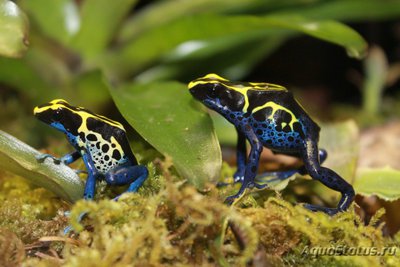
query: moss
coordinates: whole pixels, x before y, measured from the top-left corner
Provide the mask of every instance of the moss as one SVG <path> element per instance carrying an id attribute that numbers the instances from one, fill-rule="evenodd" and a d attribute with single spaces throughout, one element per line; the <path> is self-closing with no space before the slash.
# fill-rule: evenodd
<path id="1" fill-rule="evenodd" d="M 65 217 L 57 213 L 58 210 L 62 210 L 65 205 L 52 194 L 44 189 L 40 188 L 35 188 L 23 179 L 12 175 L 4 174 L 0 180 L 0 200 L 2 204 L 0 207 L 0 227 L 6 228 L 14 233 L 25 243 L 30 243 L 43 236 L 50 235 L 55 235 L 66 223 Z"/>
<path id="2" fill-rule="evenodd" d="M 320 248 L 340 247 L 375 247 L 379 250 L 388 247 L 398 246 L 400 239 L 400 233 L 392 238 L 382 236 L 382 226 L 379 222 L 384 210 L 378 212 L 368 225 L 364 224 L 353 210 L 330 217 L 322 213 L 314 213 L 276 197 L 267 198 L 260 192 L 246 195 L 231 208 L 223 204 L 223 199 L 236 189 L 232 186 L 221 189 L 209 184 L 206 190 L 199 192 L 175 175 L 171 160 L 167 158 L 149 165 L 150 177 L 136 194 L 124 194 L 117 203 L 105 198 L 116 196 L 112 190 L 99 187 L 99 200 L 90 202 L 81 200 L 71 207 L 70 224 L 77 230 L 68 237 L 61 236 L 60 231 L 66 224 L 67 218 L 61 214 L 65 207 L 50 194 L 42 189 L 36 189 L 20 179 L 13 177 L 12 182 L 0 181 L 0 197 L 4 204 L 0 208 L 0 223 L 4 230 L 0 231 L 0 239 L 11 240 L 9 244 L 14 244 L 14 257 L 9 257 L 10 251 L 0 247 L 0 259 L 9 259 L 27 266 L 121 266 L 144 265 L 148 266 L 193 265 L 244 266 L 249 264 L 263 266 L 282 266 L 286 265 L 307 266 L 400 266 L 399 258 L 387 254 L 382 256 L 319 256 L 314 253 Z M 83 211 L 88 215 L 79 223 L 77 219 Z M 20 248 L 29 243 L 25 252 Z"/>

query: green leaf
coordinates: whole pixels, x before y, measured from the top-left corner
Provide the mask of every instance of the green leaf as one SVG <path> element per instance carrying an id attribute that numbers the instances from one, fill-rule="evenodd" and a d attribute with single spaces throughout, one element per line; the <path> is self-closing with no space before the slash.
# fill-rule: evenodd
<path id="1" fill-rule="evenodd" d="M 359 170 L 354 186 L 356 193 L 361 195 L 368 196 L 375 195 L 385 200 L 390 201 L 394 201 L 400 198 L 400 171 L 388 167 L 384 168 L 376 169 L 363 169 Z"/>
<path id="2" fill-rule="evenodd" d="M 29 26 L 28 21 L 25 15 L 14 2 L 6 0 L 0 0 L 0 55 L 13 58 L 20 57 L 24 54 L 28 47 L 28 38 Z"/>
<path id="3" fill-rule="evenodd" d="M 74 0 L 22 0 L 21 5 L 29 15 L 34 25 L 43 33 L 49 37 L 66 45 L 79 28 L 80 20 L 78 8 Z"/>
<path id="4" fill-rule="evenodd" d="M 364 22 L 367 20 L 386 20 L 398 18 L 400 14 L 399 1 L 395 0 L 337 0 L 333 1 L 322 1 L 315 5 L 308 5 L 298 6 L 294 8 L 289 8 L 279 14 L 286 15 L 293 14 L 316 19 L 331 19 L 354 22 Z"/>
<path id="5" fill-rule="evenodd" d="M 164 60 L 155 66 L 141 73 L 135 77 L 135 81 L 146 82 L 157 80 L 166 80 L 170 79 L 189 80 L 196 76 L 201 76 L 205 73 L 217 73 L 225 77 L 232 77 L 239 79 L 247 75 L 258 62 L 277 49 L 287 37 L 287 34 L 277 34 L 272 38 L 265 39 L 265 34 L 259 32 L 240 35 L 226 36 L 214 39 L 201 41 L 189 41 L 179 45 L 164 57 Z M 211 66 L 208 62 L 214 62 Z"/>
<path id="6" fill-rule="evenodd" d="M 79 31 L 72 41 L 72 47 L 87 57 L 91 57 L 96 55 L 99 53 L 108 45 L 121 21 L 138 0 L 119 0 L 110 2 L 109 0 L 87 0 L 83 2 L 81 10 L 81 23 Z"/>
<path id="7" fill-rule="evenodd" d="M 151 7 L 140 10 L 131 17 L 127 22 L 123 24 L 118 37 L 118 42 L 125 42 L 131 40 L 144 32 L 182 17 L 201 13 L 212 14 L 220 13 L 224 12 L 241 11 L 257 7 L 266 2 L 265 0 L 217 0 L 219 1 L 211 0 L 179 0 L 177 1 L 160 1 L 151 5 Z M 269 1 L 267 1 L 269 6 L 276 4 Z"/>
<path id="8" fill-rule="evenodd" d="M 9 86 L 11 86 L 28 96 L 34 101 L 43 100 L 43 97 L 47 95 L 48 97 L 52 96 L 54 91 L 49 87 L 32 67 L 28 64 L 27 60 L 28 55 L 31 51 L 31 48 L 23 59 L 0 58 L 0 82 Z"/>
<path id="9" fill-rule="evenodd" d="M 18 175 L 27 179 L 37 186 L 43 187 L 67 201 L 72 202 L 82 199 L 84 186 L 77 174 L 69 167 L 63 164 L 58 165 L 54 164 L 52 160 L 48 159 L 42 163 L 38 163 L 36 159 L 41 153 L 28 145 L 0 130 L 0 168 Z"/>
<path id="10" fill-rule="evenodd" d="M 275 34 L 283 31 L 290 32 L 304 33 L 315 37 L 344 47 L 352 57 L 360 57 L 364 54 L 367 44 L 359 34 L 345 25 L 335 21 L 315 20 L 305 18 L 297 16 L 266 16 L 262 17 L 252 16 L 231 16 L 202 15 L 198 16 L 186 17 L 174 22 L 159 27 L 153 30 L 144 33 L 132 42 L 121 48 L 110 53 L 103 58 L 100 63 L 107 72 L 113 76 L 121 77 L 137 72 L 141 69 L 149 65 L 166 53 L 182 43 L 191 40 L 201 40 L 237 34 L 241 35 L 253 31 L 260 31 L 266 34 Z"/>
<path id="11" fill-rule="evenodd" d="M 202 188 L 207 181 L 216 181 L 219 176 L 221 165 L 221 154 L 219 144 L 212 126 L 211 118 L 199 109 L 199 105 L 193 100 L 185 85 L 175 82 L 156 82 L 148 84 L 139 84 L 133 83 L 121 87 L 123 88 L 112 89 L 111 93 L 116 104 L 122 114 L 125 118 L 144 139 L 162 153 L 163 155 L 171 157 L 178 172 L 198 188 Z"/>

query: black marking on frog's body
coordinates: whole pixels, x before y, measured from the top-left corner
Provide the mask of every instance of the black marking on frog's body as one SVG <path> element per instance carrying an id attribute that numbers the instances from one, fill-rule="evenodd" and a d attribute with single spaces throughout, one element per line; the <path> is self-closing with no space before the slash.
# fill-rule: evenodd
<path id="1" fill-rule="evenodd" d="M 260 188 L 266 187 L 254 182 L 258 166 L 259 157 L 264 146 L 277 153 L 282 153 L 303 158 L 304 166 L 298 170 L 278 173 L 274 173 L 280 178 L 296 172 L 307 173 L 313 178 L 318 180 L 332 189 L 342 193 L 342 197 L 336 209 L 332 209 L 308 205 L 307 207 L 313 210 L 321 210 L 330 214 L 347 209 L 354 197 L 354 191 L 351 185 L 330 169 L 320 166 L 319 156 L 326 157 L 326 152 L 317 148 L 320 128 L 309 116 L 286 88 L 278 85 L 263 83 L 248 83 L 232 82 L 214 74 L 210 74 L 190 82 L 188 87 L 193 96 L 204 104 L 222 115 L 235 126 L 238 133 L 237 158 L 238 169 L 234 176 L 235 180 L 243 183 L 237 194 L 228 198 L 226 202 L 231 202 L 242 194 L 246 188 L 254 186 Z M 247 159 L 245 142 L 246 138 L 252 147 Z"/>

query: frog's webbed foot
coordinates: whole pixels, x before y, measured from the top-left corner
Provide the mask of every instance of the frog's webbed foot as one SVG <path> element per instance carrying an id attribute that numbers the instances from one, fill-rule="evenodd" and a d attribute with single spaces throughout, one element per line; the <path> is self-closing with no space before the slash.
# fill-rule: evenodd
<path id="1" fill-rule="evenodd" d="M 309 204 L 303 204 L 303 205 L 305 208 L 314 212 L 321 211 L 328 214 L 328 215 L 332 216 L 339 212 L 341 212 L 342 211 L 337 208 L 331 208 L 323 207 L 315 205 Z"/>
<path id="2" fill-rule="evenodd" d="M 36 156 L 36 158 L 37 162 L 42 163 L 44 162 L 46 158 L 49 158 L 53 160 L 54 164 L 60 165 L 59 164 L 62 162 L 60 158 L 57 158 L 49 154 L 42 154 L 38 156 Z"/>

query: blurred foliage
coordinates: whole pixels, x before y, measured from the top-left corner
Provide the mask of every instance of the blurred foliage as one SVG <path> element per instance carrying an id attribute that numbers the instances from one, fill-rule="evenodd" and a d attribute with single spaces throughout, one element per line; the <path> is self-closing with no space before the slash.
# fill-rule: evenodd
<path id="1" fill-rule="evenodd" d="M 14 2 L 6 0 L 1 0 L 0 3 L 0 56 L 13 57 L 21 57 L 27 49 L 28 43 L 28 21 L 25 15 Z"/>
<path id="2" fill-rule="evenodd" d="M 252 72 L 259 62 L 270 55 L 290 39 L 303 34 L 343 47 L 350 57 L 361 58 L 366 54 L 367 44 L 359 34 L 344 23 L 393 19 L 400 16 L 398 0 L 182 0 L 163 0 L 153 1 L 117 0 L 113 2 L 102 0 L 20 0 L 15 2 L 0 0 L 0 56 L 0 83 L 5 111 L 1 116 L 2 129 L 11 131 L 24 140 L 38 144 L 46 139 L 53 130 L 32 123 L 31 109 L 54 98 L 61 98 L 99 113 L 112 102 L 135 130 L 134 154 L 157 165 L 149 164 L 151 176 L 137 194 L 126 195 L 118 202 L 102 200 L 97 203 L 80 201 L 72 208 L 71 223 L 80 233 L 78 238 L 54 237 L 66 223 L 66 217 L 54 213 L 63 209 L 61 198 L 74 202 L 81 193 L 82 185 L 75 173 L 65 180 L 59 168 L 48 162 L 38 167 L 34 157 L 38 152 L 6 134 L 1 134 L 0 160 L 2 168 L 27 178 L 36 184 L 50 189 L 56 196 L 7 174 L 0 177 L 0 240 L 10 240 L 11 247 L 7 250 L 0 246 L 0 264 L 20 264 L 23 260 L 25 266 L 87 265 L 122 266 L 127 264 L 182 265 L 194 264 L 243 265 L 250 261 L 255 265 L 282 265 L 325 266 L 350 265 L 399 266 L 398 258 L 389 255 L 378 257 L 305 257 L 301 250 L 306 247 L 338 245 L 383 247 L 398 244 L 400 236 L 384 239 L 379 222 L 382 210 L 366 226 L 352 210 L 331 218 L 321 213 L 313 213 L 277 198 L 268 198 L 265 191 L 248 193 L 235 208 L 227 208 L 221 201 L 236 189 L 232 186 L 218 191 L 206 183 L 232 175 L 234 170 L 224 164 L 220 176 L 221 160 L 219 144 L 208 114 L 190 97 L 183 83 L 213 71 L 233 80 L 240 80 Z M 328 147 L 330 154 L 327 164 L 350 180 L 354 180 L 358 155 L 358 129 L 352 122 L 336 125 L 323 125 L 321 147 Z M 365 62 L 367 71 L 364 86 L 364 108 L 372 113 L 379 110 L 381 93 L 386 81 L 393 80 L 396 65 L 386 68 L 384 57 L 375 48 Z M 356 178 L 356 186 L 363 194 L 376 194 L 386 199 L 397 199 L 400 193 L 393 189 L 398 182 L 396 170 L 373 170 Z M 289 188 L 289 201 L 296 202 L 295 197 L 310 199 L 313 203 L 333 205 L 337 194 L 305 179 Z M 89 215 L 81 226 L 76 220 L 81 211 L 88 211 Z M 98 190 L 100 198 L 112 194 L 100 183 Z M 231 130 L 222 130 L 221 140 L 234 138 Z M 383 174 L 385 185 L 377 184 L 373 177 Z M 204 190 L 202 194 L 190 185 L 183 183 L 184 179 Z M 41 237 L 47 237 L 26 247 L 26 253 L 22 253 L 22 245 L 34 242 Z M 281 189 L 287 185 L 288 180 L 274 188 Z M 243 251 L 237 237 L 245 243 Z M 228 223 L 233 231 L 225 233 Z M 64 166 L 67 173 L 73 171 Z M 37 168 L 47 169 L 44 173 Z"/>

